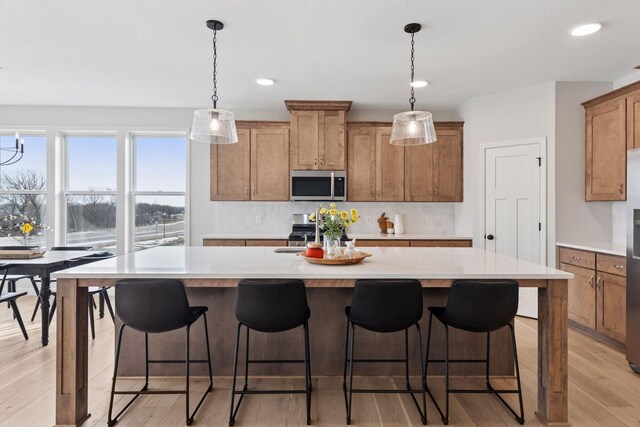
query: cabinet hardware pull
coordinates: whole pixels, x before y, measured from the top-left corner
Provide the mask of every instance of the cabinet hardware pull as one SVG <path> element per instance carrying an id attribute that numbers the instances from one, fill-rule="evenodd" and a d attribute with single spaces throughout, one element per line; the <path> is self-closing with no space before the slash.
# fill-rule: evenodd
<path id="1" fill-rule="evenodd" d="M 249 197 L 249 188 L 247 187 L 245 187 L 245 193 L 246 197 Z"/>
<path id="2" fill-rule="evenodd" d="M 594 276 L 591 276 L 589 279 L 588 284 L 589 282 L 589 284 L 593 289 L 594 284 L 593 282 Z"/>
<path id="3" fill-rule="evenodd" d="M 624 193 L 623 188 L 624 188 L 624 184 L 620 184 L 619 189 L 620 194 L 623 194 Z"/>
<path id="4" fill-rule="evenodd" d="M 254 196 L 256 195 L 256 190 L 255 185 L 252 189 L 253 193 L 253 197 Z"/>
<path id="5" fill-rule="evenodd" d="M 624 269 L 624 266 L 622 265 L 614 265 L 615 268 L 620 269 Z"/>
<path id="6" fill-rule="evenodd" d="M 573 259 L 577 261 L 581 260 L 582 258 L 583 257 L 572 256 L 572 260 Z"/>
<path id="7" fill-rule="evenodd" d="M 314 166 L 317 166 L 317 158 L 314 158 Z"/>
<path id="8" fill-rule="evenodd" d="M 324 160 L 322 156 L 320 159 L 320 165 L 322 166 L 324 164 Z"/>
<path id="9" fill-rule="evenodd" d="M 596 287 L 599 289 L 601 289 L 601 281 L 602 281 L 601 277 L 598 277 L 596 281 Z"/>

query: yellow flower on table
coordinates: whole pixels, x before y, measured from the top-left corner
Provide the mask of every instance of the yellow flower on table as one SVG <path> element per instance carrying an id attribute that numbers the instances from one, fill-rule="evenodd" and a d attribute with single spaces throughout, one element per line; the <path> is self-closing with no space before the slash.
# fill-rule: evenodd
<path id="1" fill-rule="evenodd" d="M 346 228 L 350 227 L 351 223 L 351 221 L 347 219 L 344 222 L 345 227 L 348 227 Z"/>
<path id="2" fill-rule="evenodd" d="M 349 214 L 345 211 L 340 211 L 340 218 L 344 220 L 347 220 L 349 218 Z"/>
<path id="3" fill-rule="evenodd" d="M 336 208 L 336 203 L 331 203 L 330 206 L 333 210 L 334 209 Z"/>
<path id="4" fill-rule="evenodd" d="M 311 213 L 309 216 L 309 221 L 313 221 L 312 222 L 316 220 L 316 216 L 315 213 Z"/>
<path id="5" fill-rule="evenodd" d="M 321 207 L 319 212 L 322 216 L 323 215 L 328 213 L 328 210 L 327 209 L 323 207 L 322 209 Z"/>
<path id="6" fill-rule="evenodd" d="M 334 208 L 329 211 L 330 216 L 331 215 L 334 216 L 338 215 L 338 210 Z"/>
<path id="7" fill-rule="evenodd" d="M 32 231 L 33 231 L 33 227 L 32 225 L 28 223 L 24 223 L 20 228 L 23 233 L 28 234 Z"/>

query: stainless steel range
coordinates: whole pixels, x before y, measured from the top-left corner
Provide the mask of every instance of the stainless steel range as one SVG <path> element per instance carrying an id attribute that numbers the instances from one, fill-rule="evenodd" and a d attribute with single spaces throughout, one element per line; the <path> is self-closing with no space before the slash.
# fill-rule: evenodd
<path id="1" fill-rule="evenodd" d="M 288 239 L 288 246 L 296 246 L 305 247 L 307 242 L 311 242 L 315 240 L 316 228 L 316 223 L 309 220 L 309 214 L 293 214 L 292 229 Z M 345 232 L 341 237 L 341 241 L 349 240 Z M 320 240 L 322 240 L 322 232 L 320 229 Z"/>

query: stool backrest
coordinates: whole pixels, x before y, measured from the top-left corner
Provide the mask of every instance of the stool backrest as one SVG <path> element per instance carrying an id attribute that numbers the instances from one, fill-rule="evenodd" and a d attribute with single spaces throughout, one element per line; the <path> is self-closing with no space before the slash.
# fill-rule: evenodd
<path id="1" fill-rule="evenodd" d="M 310 310 L 308 306 L 304 282 L 300 280 L 291 280 L 265 279 L 255 280 L 249 279 L 240 281 L 238 285 L 235 314 L 238 321 L 252 329 L 264 332 L 281 332 L 300 326 L 310 318 Z"/>
<path id="2" fill-rule="evenodd" d="M 191 312 L 184 286 L 180 281 L 165 279 L 128 279 L 116 282 L 115 293 L 116 297 L 115 312 L 124 324 L 142 332 L 153 333 L 165 332 L 181 328 L 191 323 L 195 320 Z"/>
<path id="3" fill-rule="evenodd" d="M 352 304 L 349 313 L 349 319 L 360 326 L 378 332 L 392 332 L 404 330 L 415 324 L 423 317 L 423 292 L 419 280 L 357 280 L 352 299 Z"/>
<path id="4" fill-rule="evenodd" d="M 466 325 L 474 325 L 480 331 L 487 331 L 496 330 L 505 326 L 513 320 L 517 312 L 519 297 L 519 290 L 518 283 L 512 280 L 496 281 L 456 280 L 450 290 L 447 304 L 444 312 L 444 316 Z"/>

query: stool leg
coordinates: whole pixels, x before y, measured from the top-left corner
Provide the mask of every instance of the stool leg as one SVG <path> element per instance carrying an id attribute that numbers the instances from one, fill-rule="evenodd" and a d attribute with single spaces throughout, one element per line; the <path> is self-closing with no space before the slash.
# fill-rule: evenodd
<path id="1" fill-rule="evenodd" d="M 510 322 L 509 326 L 511 331 L 514 354 L 517 384 L 519 401 L 520 409 L 520 417 L 516 416 L 516 420 L 521 424 L 524 424 L 525 420 L 524 417 L 524 413 L 522 393 L 519 365 L 517 350 L 516 339 L 514 327 Z"/>
<path id="2" fill-rule="evenodd" d="M 39 289 L 33 277 L 29 277 L 33 288 L 37 297 L 35 306 L 33 311 L 32 316 L 30 321 L 33 322 L 37 314 L 40 307 L 40 294 Z"/>
<path id="3" fill-rule="evenodd" d="M 100 292 L 98 295 L 98 300 L 99 300 L 98 304 L 99 308 L 99 318 L 104 318 L 105 299 L 104 296 L 103 292 Z"/>
<path id="4" fill-rule="evenodd" d="M 426 352 L 425 363 L 424 374 L 424 378 L 425 388 L 428 388 L 427 382 L 428 380 L 428 366 L 429 362 L 430 344 L 432 327 L 433 319 L 433 315 L 434 314 L 430 313 L 428 331 L 427 339 Z"/>
<path id="5" fill-rule="evenodd" d="M 117 376 L 119 360 L 121 348 L 123 332 L 126 325 L 122 324 L 119 331 L 118 336 L 114 365 L 114 369 L 112 381 L 112 385 L 110 395 L 110 400 L 108 414 L 108 426 L 113 426 L 117 421 L 117 416 L 116 419 L 112 419 L 114 397 L 115 395 L 116 380 Z M 134 397 L 127 406 L 128 407 L 135 399 Z"/>
<path id="6" fill-rule="evenodd" d="M 409 369 L 409 348 L 408 333 L 408 329 L 405 329 L 405 372 L 406 388 L 410 390 Z"/>
<path id="7" fill-rule="evenodd" d="M 353 394 L 353 377 L 354 359 L 355 337 L 355 325 L 351 322 L 351 345 L 349 369 L 349 377 L 350 375 L 349 383 L 349 387 L 347 411 L 347 425 L 350 425 L 351 421 L 352 398 Z"/>
<path id="8" fill-rule="evenodd" d="M 55 295 L 54 296 L 53 301 L 51 307 L 49 315 L 49 323 L 50 325 L 52 321 L 56 310 L 57 304 L 57 299 Z"/>
<path id="9" fill-rule="evenodd" d="M 304 338 L 304 359 L 305 371 L 306 393 L 306 403 L 307 425 L 311 425 L 311 392 L 310 388 L 311 380 L 310 376 L 309 353 L 308 325 L 306 321 L 303 326 Z"/>
<path id="10" fill-rule="evenodd" d="M 246 391 L 248 388 L 248 382 L 249 360 L 249 337 L 250 329 L 248 326 L 246 329 L 246 333 L 245 354 L 245 380 L 243 388 L 243 391 Z"/>
<path id="11" fill-rule="evenodd" d="M 106 305 L 113 322 L 114 321 L 115 323 L 115 317 L 111 302 L 106 289 L 100 294 L 103 295 L 103 300 Z"/>
<path id="12" fill-rule="evenodd" d="M 12 309 L 14 316 L 17 321 L 25 339 L 26 340 L 28 340 L 28 335 L 24 324 L 21 316 L 15 299 L 10 299 L 9 303 Z"/>
<path id="13" fill-rule="evenodd" d="M 490 332 L 487 332 L 486 349 L 486 385 L 489 390 L 493 390 L 493 388 L 490 382 Z"/>
<path id="14" fill-rule="evenodd" d="M 310 391 L 314 390 L 313 389 L 312 383 L 311 368 L 310 353 L 309 332 L 308 321 L 306 324 L 306 331 L 305 335 L 306 339 L 306 350 L 308 355 L 307 364 L 307 368 L 309 380 L 309 382 L 308 386 Z"/>
<path id="15" fill-rule="evenodd" d="M 207 352 L 207 356 L 209 375 L 210 383 L 207 391 L 210 392 L 213 390 L 212 371 L 211 356 L 209 339 L 207 319 L 206 313 L 203 314 L 204 324 L 205 336 Z"/>
<path id="16" fill-rule="evenodd" d="M 142 389 L 144 391 L 148 390 L 149 378 L 149 346 L 148 333 L 145 333 L 145 383 Z"/>
<path id="17" fill-rule="evenodd" d="M 415 324 L 417 331 L 418 335 L 420 358 L 421 385 L 422 396 L 423 410 L 423 414 L 421 418 L 422 424 L 425 425 L 427 424 L 427 418 L 426 395 L 426 391 L 424 373 L 425 372 L 424 367 L 424 360 L 422 351 L 423 345 L 420 325 L 417 323 Z"/>
<path id="18" fill-rule="evenodd" d="M 94 303 L 92 295 L 89 299 L 88 309 L 89 313 L 88 312 L 90 323 L 90 327 L 91 335 L 92 339 L 95 339 L 95 335 L 94 314 Z"/>
<path id="19" fill-rule="evenodd" d="M 449 383 L 449 333 L 448 326 L 444 324 L 445 330 L 445 366 L 446 388 L 446 395 L 445 400 L 446 398 L 445 409 L 445 415 L 442 420 L 445 425 L 447 425 L 449 421 L 449 392 L 450 388 Z"/>
<path id="20" fill-rule="evenodd" d="M 345 350 L 344 361 L 343 382 L 343 390 L 345 393 L 345 403 L 346 401 L 346 388 L 347 366 L 348 362 L 349 346 L 349 321 L 347 321 L 346 336 Z"/>
<path id="21" fill-rule="evenodd" d="M 235 416 L 237 411 L 235 410 L 234 405 L 236 390 L 237 369 L 238 359 L 238 351 L 241 329 L 242 324 L 238 324 L 234 356 L 234 364 L 232 385 L 231 404 L 229 426 L 233 426 L 235 421 Z M 238 406 L 239 409 L 239 403 Z"/>
<path id="22" fill-rule="evenodd" d="M 185 398 L 185 403 L 186 425 L 188 426 L 193 423 L 193 419 L 190 415 L 189 408 L 189 395 L 190 389 L 189 385 L 190 369 L 190 324 L 186 328 L 186 347 L 185 370 L 185 387 L 186 391 Z"/>
<path id="23" fill-rule="evenodd" d="M 16 282 L 14 281 L 9 281 L 8 286 L 8 292 L 16 292 Z M 12 303 L 8 302 L 7 305 L 8 308 L 10 308 Z M 15 320 L 15 313 L 13 313 L 13 317 Z"/>

